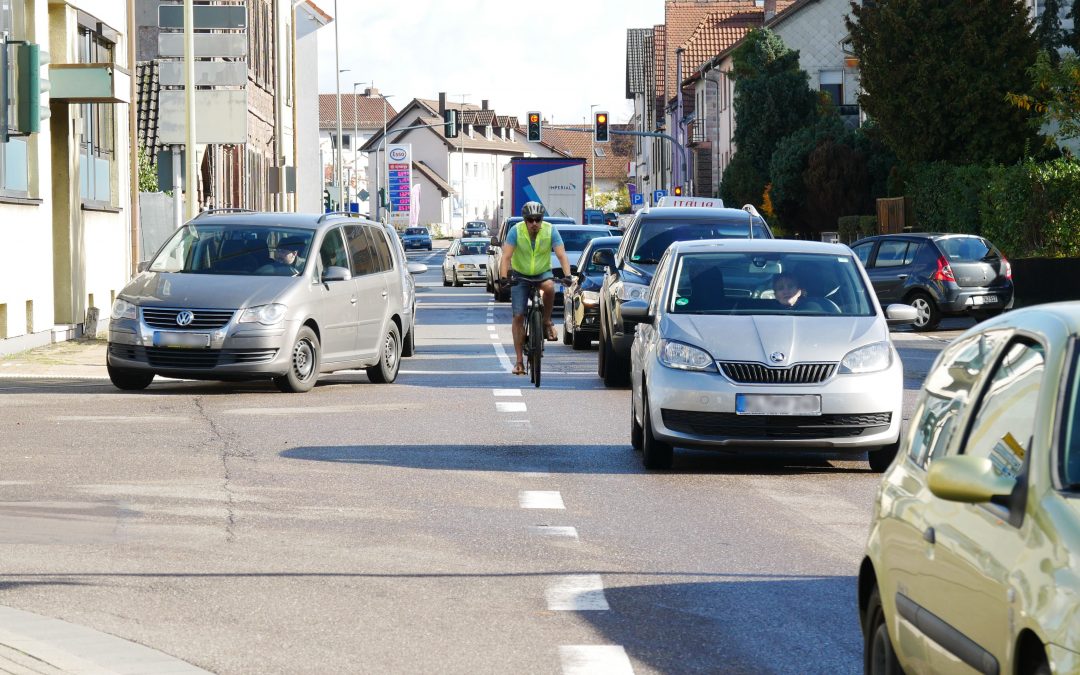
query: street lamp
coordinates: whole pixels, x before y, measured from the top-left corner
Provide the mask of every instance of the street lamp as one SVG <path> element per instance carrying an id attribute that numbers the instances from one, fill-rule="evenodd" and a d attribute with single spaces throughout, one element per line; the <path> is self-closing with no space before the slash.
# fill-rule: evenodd
<path id="1" fill-rule="evenodd" d="M 382 94 L 383 120 L 383 132 L 379 143 L 376 148 L 376 177 L 375 190 L 376 202 L 375 219 L 379 220 L 382 207 L 382 201 L 379 192 L 381 175 L 384 169 L 380 167 L 380 153 L 382 153 L 384 166 L 386 164 L 383 149 L 385 145 L 387 133 L 387 108 L 386 99 L 395 96 L 391 94 Z"/>
<path id="2" fill-rule="evenodd" d="M 349 69 L 340 69 L 339 31 L 340 17 L 338 10 L 338 1 L 334 0 L 335 53 L 336 85 L 336 141 L 335 147 L 336 157 L 335 163 L 336 169 L 336 179 L 339 195 L 339 206 L 344 203 L 342 175 L 342 165 L 341 142 L 342 133 L 341 90 L 340 73 L 349 71 Z"/>
<path id="3" fill-rule="evenodd" d="M 461 166 L 461 199 L 462 221 L 462 234 L 464 234 L 465 226 L 467 221 L 465 195 L 465 161 L 464 142 L 460 142 Z M 461 113 L 464 113 L 466 102 L 466 97 L 471 95 L 467 93 L 459 94 L 462 98 L 461 109 Z"/>
<path id="4" fill-rule="evenodd" d="M 595 140 L 596 135 L 595 128 L 595 118 L 593 115 L 593 110 L 600 105 L 598 104 L 590 104 L 590 119 L 593 119 L 594 129 L 591 139 L 591 156 L 589 162 L 591 169 L 590 191 L 591 195 L 592 207 L 596 208 L 595 185 L 595 165 L 596 161 Z"/>
<path id="5" fill-rule="evenodd" d="M 353 106 L 353 117 L 354 121 L 353 130 L 354 131 L 351 142 L 352 146 L 353 154 L 352 170 L 353 178 L 356 183 L 354 191 L 358 191 L 359 186 L 357 156 L 358 134 L 357 106 L 356 95 L 356 88 L 361 85 L 369 84 L 369 82 L 354 82 L 352 98 Z M 359 200 L 357 200 L 357 206 L 359 210 Z M 349 210 L 351 210 L 351 202 Z"/>

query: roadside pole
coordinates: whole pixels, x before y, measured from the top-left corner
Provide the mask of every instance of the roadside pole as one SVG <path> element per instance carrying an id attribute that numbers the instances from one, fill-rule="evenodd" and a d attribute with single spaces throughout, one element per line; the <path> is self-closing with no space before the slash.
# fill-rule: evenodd
<path id="1" fill-rule="evenodd" d="M 197 216 L 197 168 L 196 157 L 197 153 L 196 138 L 195 77 L 194 20 L 194 0 L 184 0 L 184 53 L 186 132 L 186 165 L 187 179 L 185 183 L 186 221 Z"/>

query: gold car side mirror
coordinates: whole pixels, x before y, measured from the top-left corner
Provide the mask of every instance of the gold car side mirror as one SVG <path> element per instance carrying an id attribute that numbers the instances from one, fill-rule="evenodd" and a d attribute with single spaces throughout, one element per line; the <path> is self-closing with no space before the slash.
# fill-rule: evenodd
<path id="1" fill-rule="evenodd" d="M 991 501 L 995 497 L 1010 496 L 1016 485 L 1016 480 L 1010 477 L 997 475 L 989 458 L 960 455 L 940 458 L 933 461 L 928 472 L 928 485 L 931 492 L 940 499 L 968 503 L 983 503 Z"/>

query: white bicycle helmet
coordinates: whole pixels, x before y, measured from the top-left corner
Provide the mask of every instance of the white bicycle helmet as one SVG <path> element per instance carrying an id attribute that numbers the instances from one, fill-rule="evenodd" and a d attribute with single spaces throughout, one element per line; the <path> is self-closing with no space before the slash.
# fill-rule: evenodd
<path id="1" fill-rule="evenodd" d="M 521 216 L 526 219 L 532 217 L 543 217 L 545 208 L 541 203 L 534 201 L 530 201 L 525 203 L 522 207 Z"/>

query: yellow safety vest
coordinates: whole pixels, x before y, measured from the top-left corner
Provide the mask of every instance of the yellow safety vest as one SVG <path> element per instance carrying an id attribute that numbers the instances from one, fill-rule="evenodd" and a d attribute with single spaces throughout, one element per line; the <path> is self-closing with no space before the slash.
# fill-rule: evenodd
<path id="1" fill-rule="evenodd" d="M 546 221 L 541 223 L 541 227 L 536 239 L 535 246 L 532 241 L 526 224 L 523 220 L 516 225 L 516 245 L 511 260 L 511 268 L 520 274 L 528 276 L 536 276 L 551 270 L 552 236 L 552 225 Z"/>

